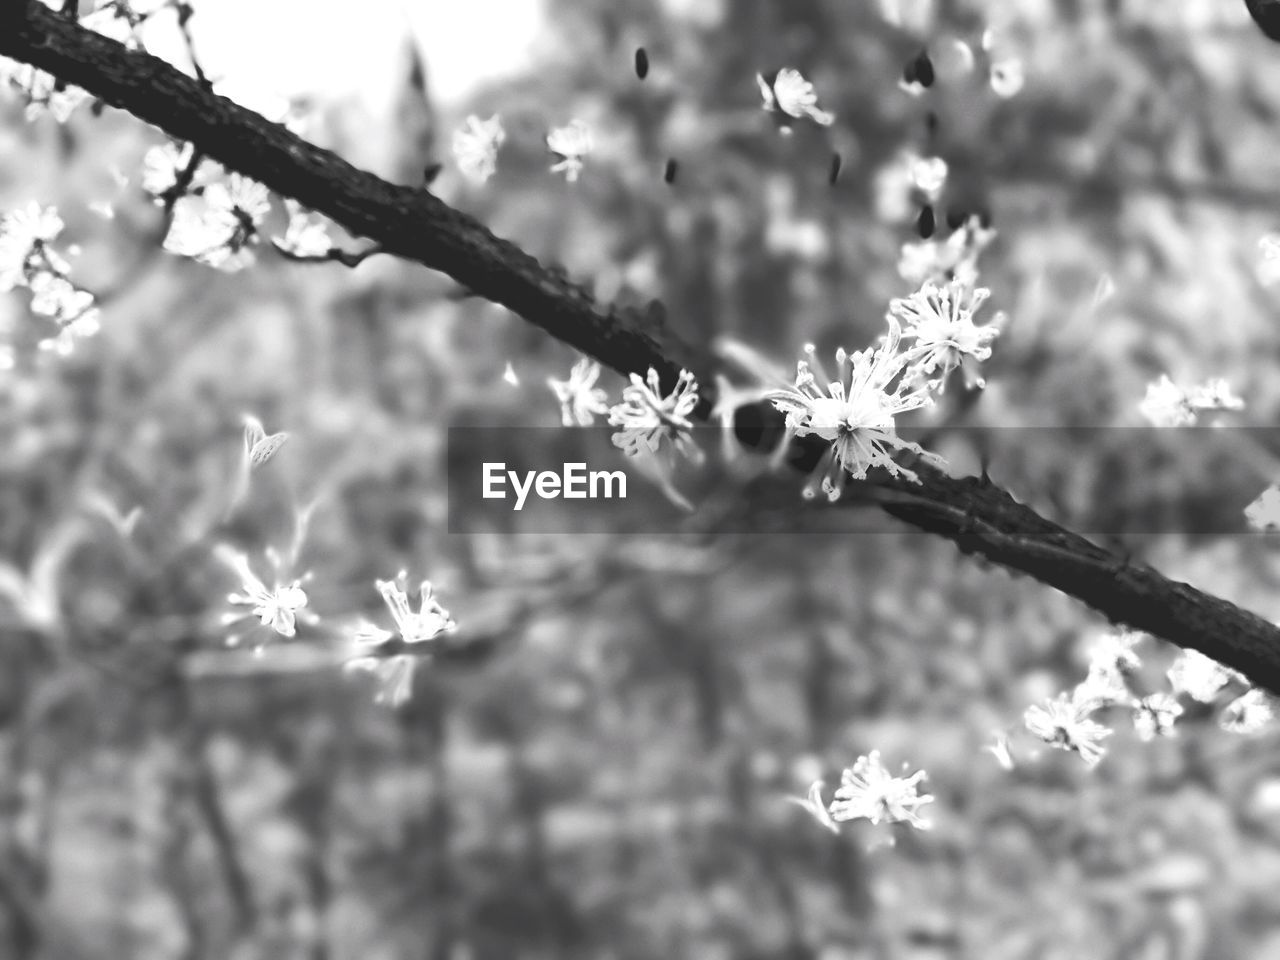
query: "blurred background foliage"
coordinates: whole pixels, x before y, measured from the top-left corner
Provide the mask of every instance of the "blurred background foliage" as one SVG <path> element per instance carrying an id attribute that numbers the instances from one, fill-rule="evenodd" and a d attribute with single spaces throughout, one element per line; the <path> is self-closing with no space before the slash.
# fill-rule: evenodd
<path id="1" fill-rule="evenodd" d="M 57 206 L 76 245 L 75 278 L 103 300 L 103 332 L 64 360 L 23 350 L 42 334 L 19 295 L 0 300 L 5 337 L 21 349 L 0 393 L 0 958 L 104 958 L 793 958 L 797 960 L 1227 960 L 1280 954 L 1280 767 L 1274 734 L 1232 739 L 1201 717 L 1174 739 L 1144 745 L 1123 728 L 1093 774 L 1064 754 L 1005 773 L 981 747 L 1033 702 L 1081 679 L 1087 643 L 1106 626 L 1070 600 L 917 535 L 449 536 L 443 467 L 444 427 L 456 422 L 553 425 L 559 416 L 545 378 L 564 376 L 575 356 L 523 322 L 419 268 L 375 258 L 356 269 L 290 264 L 263 252 L 257 268 L 232 277 L 161 253 L 162 214 L 112 171 L 134 178 L 157 133 L 114 111 L 29 124 L 8 100 L 0 133 L 0 209 L 37 199 Z M 431 103 L 431 68 L 404 49 L 399 107 L 381 127 L 349 102 L 316 103 L 315 139 L 401 183 L 444 161 L 436 192 L 609 297 L 664 300 L 673 324 L 692 342 L 737 337 L 789 367 L 803 341 L 860 348 L 878 334 L 887 299 L 910 292 L 895 269 L 919 207 L 900 173 L 902 150 L 940 153 L 953 170 L 938 212 L 987 210 L 1000 235 L 981 261 L 994 306 L 1010 314 L 970 422 L 999 426 L 1134 426 L 1146 383 L 1165 371 L 1182 384 L 1224 375 L 1249 406 L 1237 422 L 1270 425 L 1280 404 L 1276 295 L 1257 279 L 1257 242 L 1280 218 L 1280 57 L 1230 0 L 903 1 L 896 25 L 878 3 L 831 0 L 547 0 L 546 37 L 535 65 L 446 111 Z M 1151 517 L 1146 529 L 1220 529 L 1273 478 L 1265 452 L 1234 472 L 1217 461 L 1154 460 L 1120 430 L 1065 436 L 1047 429 L 990 466 L 995 479 L 1052 516 L 1107 530 L 1108 518 Z M 336 668 L 334 636 L 353 614 L 386 617 L 371 581 L 402 569 L 431 581 L 460 624 L 461 652 L 419 673 L 412 702 L 397 712 L 373 705 L 368 685 Z M 208 554 L 213 535 L 252 553 L 288 543 L 299 507 L 317 502 L 299 563 L 325 623 L 257 656 L 226 650 L 218 617 L 234 580 Z M 868 853 L 864 832 L 832 838 L 786 800 L 871 749 L 928 771 L 937 829 Z M 1269 617 L 1280 617 L 1275 551 L 1258 537 L 1165 534 L 1129 539 L 1133 555 Z M 992 95 L 982 70 L 913 99 L 896 86 L 904 62 L 955 37 L 977 45 L 992 24 L 1026 65 L 1026 88 L 1008 100 Z M 780 138 L 761 109 L 752 76 L 787 64 L 811 78 L 837 126 Z M 447 157 L 452 132 L 470 112 L 501 114 L 509 134 L 495 179 L 468 187 Z M 293 437 L 225 522 L 247 411 Z M 574 186 L 548 173 L 542 133 L 577 116 L 595 126 L 598 148 Z M 144 510 L 133 537 L 121 538 L 94 504 Z M 1158 671 L 1174 652 L 1149 639 L 1142 651 Z M 638 44 L 654 65 L 643 84 L 631 70 Z"/>

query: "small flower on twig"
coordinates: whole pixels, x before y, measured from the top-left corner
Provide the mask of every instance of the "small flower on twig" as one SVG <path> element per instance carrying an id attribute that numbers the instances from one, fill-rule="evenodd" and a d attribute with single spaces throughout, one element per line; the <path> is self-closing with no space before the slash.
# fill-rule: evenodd
<path id="1" fill-rule="evenodd" d="M 268 628 L 268 632 L 287 638 L 295 637 L 298 620 L 313 626 L 320 619 L 307 609 L 308 597 L 301 585 L 311 578 L 309 573 L 292 580 L 283 580 L 280 576 L 283 560 L 274 549 L 267 549 L 266 556 L 275 573 L 274 583 L 270 588 L 253 572 L 246 555 L 223 543 L 214 548 L 214 555 L 233 570 L 241 579 L 241 592 L 233 592 L 227 596 L 227 601 L 236 606 L 249 607 L 247 611 L 225 613 L 222 620 L 225 627 L 250 618 L 256 618 L 261 626 Z M 228 644 L 234 646 L 240 644 L 243 634 L 232 634 L 228 639 Z M 256 648 L 260 652 L 266 641 L 265 637 Z"/>
<path id="2" fill-rule="evenodd" d="M 903 324 L 903 336 L 914 341 L 910 354 L 919 374 L 930 378 L 942 392 L 949 373 L 958 367 L 962 370 L 966 389 L 982 389 L 986 380 L 979 374 L 978 365 L 991 357 L 991 343 L 1000 332 L 995 324 L 976 326 L 973 316 L 991 294 L 987 288 L 973 288 L 955 279 L 944 286 L 927 280 L 910 298 L 891 300 L 890 311 Z"/>
<path id="3" fill-rule="evenodd" d="M 52 244 L 64 226 L 54 207 L 44 208 L 33 202 L 0 218 L 0 291 L 25 286 L 31 291 L 31 311 L 52 320 L 58 327 L 57 333 L 40 341 L 39 347 L 65 355 L 69 353 L 76 341 L 94 334 L 99 330 L 99 312 L 92 294 L 73 285 L 68 278 L 70 266 L 53 248 Z"/>
<path id="4" fill-rule="evenodd" d="M 841 347 L 836 354 L 838 377 L 830 378 L 822 368 L 812 344 L 805 347 L 807 358 L 798 362 L 795 384 L 769 393 L 773 405 L 786 415 L 787 429 L 797 436 L 815 435 L 831 444 L 805 488 L 805 497 L 814 497 L 818 484 L 832 501 L 842 494 L 847 476 L 863 480 L 871 468 L 883 468 L 893 475 L 916 481 L 918 476 L 893 458 L 901 452 L 910 452 L 937 466 L 944 461 L 896 434 L 895 417 L 933 402 L 926 380 L 904 375 L 912 359 L 900 350 L 901 328 L 893 313 L 886 317 L 890 329 L 879 346 L 850 354 Z"/>
<path id="5" fill-rule="evenodd" d="M 277 249 L 295 259 L 328 259 L 333 242 L 329 234 L 327 222 L 322 216 L 306 209 L 295 200 L 285 199 L 285 205 L 289 218 L 284 237 L 275 237 L 271 240 Z"/>
<path id="6" fill-rule="evenodd" d="M 622 390 L 622 401 L 609 410 L 609 424 L 622 428 L 612 436 L 612 442 L 629 456 L 658 453 L 666 445 L 696 461 L 702 457 L 692 438 L 692 422 L 689 418 L 698 403 L 698 384 L 692 373 L 681 369 L 674 391 L 664 397 L 656 368 L 649 368 L 646 380 L 633 372 L 630 376 L 630 384 Z"/>
<path id="7" fill-rule="evenodd" d="M 164 243 L 165 249 L 228 272 L 236 272 L 251 264 L 255 258 L 252 247 L 258 240 L 260 226 L 270 208 L 269 194 L 264 186 L 233 172 L 227 179 L 208 185 L 200 196 L 183 196 L 174 206 L 172 222 Z"/>
<path id="8" fill-rule="evenodd" d="M 1167 671 L 1167 676 L 1174 692 L 1184 694 L 1201 703 L 1210 703 L 1232 679 L 1244 681 L 1241 675 L 1196 650 L 1184 650 Z"/>
<path id="9" fill-rule="evenodd" d="M 363 624 L 353 636 L 353 654 L 346 664 L 346 670 L 373 673 L 379 682 L 377 702 L 397 706 L 409 699 L 412 692 L 412 678 L 418 660 L 431 656 L 433 640 L 457 627 L 448 612 L 432 597 L 432 584 L 424 580 L 419 587 L 420 602 L 418 611 L 412 609 L 405 589 L 407 574 L 402 570 L 395 581 L 377 580 L 376 585 L 392 615 L 397 631 L 393 633 L 369 623 Z"/>

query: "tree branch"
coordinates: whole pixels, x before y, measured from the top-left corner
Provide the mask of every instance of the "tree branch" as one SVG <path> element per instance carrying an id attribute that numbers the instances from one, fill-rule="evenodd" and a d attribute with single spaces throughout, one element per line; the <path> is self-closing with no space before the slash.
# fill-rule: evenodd
<path id="1" fill-rule="evenodd" d="M 36 2 L 0 0 L 0 54 L 31 64 L 194 145 L 196 150 L 331 218 L 353 234 L 369 238 L 384 252 L 439 270 L 478 295 L 506 307 L 566 343 L 623 373 L 656 368 L 670 390 L 681 368 L 690 369 L 704 386 L 699 415 L 706 418 L 711 406 L 712 361 L 709 352 L 690 349 L 667 326 L 660 312 L 598 304 L 588 291 L 422 189 L 390 184 L 220 96 L 166 63 L 86 30 Z M 979 554 L 1069 594 L 1114 620 L 1201 652 L 1246 674 L 1255 684 L 1280 693 L 1280 628 L 1242 609 L 1112 553 L 1042 517 L 984 479 L 955 479 L 918 463 L 922 484 L 887 483 L 893 499 L 880 505 L 889 514 L 920 529 L 951 539 L 964 553 Z M 771 428 L 780 418 L 768 408 L 759 411 L 758 424 Z"/>
<path id="2" fill-rule="evenodd" d="M 67 20 L 36 1 L 0 0 L 0 54 L 31 64 L 149 122 L 176 139 L 192 142 L 199 152 L 334 220 L 353 234 L 373 239 L 387 253 L 436 269 L 621 372 L 642 371 L 653 365 L 672 388 L 683 365 L 709 383 L 708 365 L 668 331 L 647 321 L 640 311 L 597 304 L 591 293 L 559 272 L 550 270 L 513 244 L 496 237 L 483 225 L 422 189 L 391 184 L 306 141 L 212 91 L 164 61 L 124 46 Z"/>

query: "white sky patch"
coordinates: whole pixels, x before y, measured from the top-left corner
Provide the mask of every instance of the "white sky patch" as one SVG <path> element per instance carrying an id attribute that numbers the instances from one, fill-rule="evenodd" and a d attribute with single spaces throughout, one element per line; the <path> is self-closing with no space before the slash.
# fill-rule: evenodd
<path id="1" fill-rule="evenodd" d="M 311 95 L 326 99 L 357 97 L 381 105 L 404 83 L 401 53 L 407 36 L 414 37 L 427 67 L 429 92 L 439 106 L 452 107 L 483 83 L 518 71 L 529 63 L 544 20 L 541 0 L 363 0 L 357 9 L 339 0 L 195 0 L 191 27 L 199 56 L 211 79 L 226 79 L 287 97 Z M 149 48 L 158 55 L 182 65 L 188 61 L 170 18 L 144 35 Z"/>

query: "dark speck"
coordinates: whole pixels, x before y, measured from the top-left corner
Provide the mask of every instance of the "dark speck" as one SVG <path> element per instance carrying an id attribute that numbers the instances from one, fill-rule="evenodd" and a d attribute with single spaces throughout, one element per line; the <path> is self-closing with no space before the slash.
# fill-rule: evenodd
<path id="1" fill-rule="evenodd" d="M 926 51 L 922 50 L 913 63 L 914 69 L 918 82 L 923 86 L 927 88 L 932 86 L 935 80 L 935 71 L 931 60 Z"/>
<path id="2" fill-rule="evenodd" d="M 667 184 L 673 184 L 676 179 L 678 171 L 678 162 L 673 158 L 669 158 L 666 162 L 663 178 Z"/>
<path id="3" fill-rule="evenodd" d="M 634 59 L 634 66 L 637 77 L 642 80 L 645 79 L 649 71 L 649 61 L 647 53 L 643 47 L 636 48 Z"/>
<path id="4" fill-rule="evenodd" d="M 936 223 L 934 211 L 931 205 L 926 204 L 923 207 L 916 221 L 916 228 L 920 237 L 924 239 L 929 239 L 934 234 L 936 227 Z"/>
<path id="5" fill-rule="evenodd" d="M 841 155 L 836 151 L 832 156 L 829 171 L 828 180 L 829 184 L 834 186 L 838 179 L 841 170 L 842 162 Z"/>

